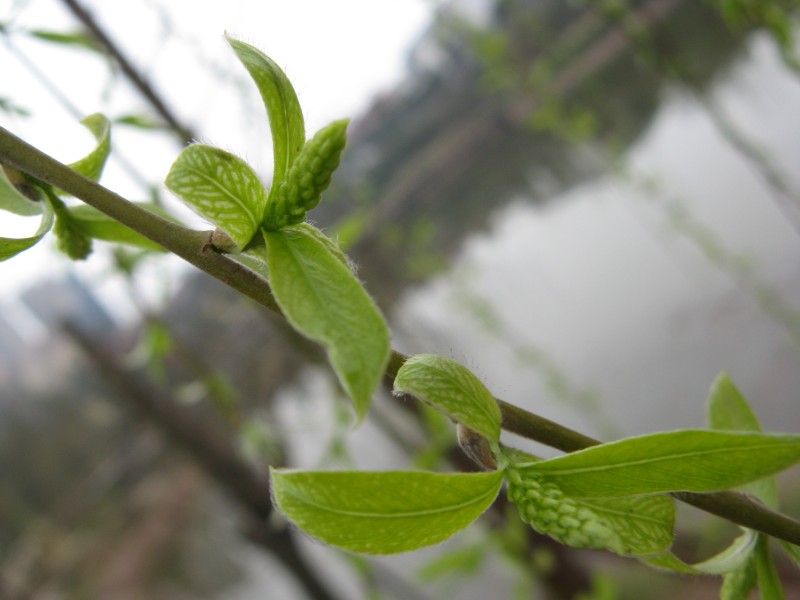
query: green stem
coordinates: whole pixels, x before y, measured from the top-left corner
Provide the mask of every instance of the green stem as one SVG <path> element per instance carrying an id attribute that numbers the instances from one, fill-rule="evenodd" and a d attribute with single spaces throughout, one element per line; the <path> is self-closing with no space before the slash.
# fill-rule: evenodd
<path id="1" fill-rule="evenodd" d="M 218 253 L 211 242 L 211 232 L 195 231 L 166 220 L 128 201 L 93 181 L 79 174 L 0 127 L 0 163 L 6 164 L 67 192 L 148 238 L 205 272 L 273 311 L 280 313 L 267 281 L 224 254 Z M 782 514 L 770 510 L 745 496 L 731 492 L 696 494 L 681 492 L 672 495 L 678 499 L 739 524 L 800 546 L 800 522 Z M 503 429 L 569 453 L 601 442 L 498 399 L 503 416 Z M 393 352 L 385 374 L 393 379 L 407 357 L 399 352 Z"/>
<path id="2" fill-rule="evenodd" d="M 228 256 L 218 253 L 211 242 L 211 232 L 195 231 L 165 219 L 128 201 L 120 196 L 78 173 L 0 127 L 0 162 L 13 167 L 72 195 L 132 229 L 259 303 L 276 312 L 280 311 L 265 280 Z"/>

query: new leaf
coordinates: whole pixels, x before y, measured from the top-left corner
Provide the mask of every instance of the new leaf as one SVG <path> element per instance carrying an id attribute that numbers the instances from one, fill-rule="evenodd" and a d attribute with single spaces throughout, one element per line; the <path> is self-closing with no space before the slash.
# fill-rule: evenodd
<path id="1" fill-rule="evenodd" d="M 394 392 L 409 393 L 435 407 L 459 422 L 492 441 L 499 441 L 502 417 L 498 405 L 490 392 L 476 376 L 460 364 L 447 358 L 431 354 L 423 354 L 412 357 L 404 363 L 398 372 L 394 385 Z"/>
<path id="2" fill-rule="evenodd" d="M 800 436 L 746 432 L 741 433 L 704 430 L 680 430 L 633 437 L 600 445 L 552 459 L 525 465 L 525 469 L 547 481 L 555 483 L 566 493 L 573 496 L 596 497 L 615 497 L 676 491 L 711 492 L 733 488 L 779 472 L 800 461 Z"/>
<path id="3" fill-rule="evenodd" d="M 191 208 L 226 232 L 240 248 L 244 248 L 257 232 L 267 200 L 266 190 L 255 172 L 243 160 L 228 152 L 211 146 L 196 144 L 184 149 L 173 164 L 165 182 L 168 188 L 177 195 Z"/>
<path id="4" fill-rule="evenodd" d="M 304 224 L 275 231 L 262 231 L 267 246 L 254 249 L 266 261 L 268 277 L 276 300 L 287 319 L 294 328 L 307 337 L 322 344 L 328 352 L 331 363 L 341 383 L 353 402 L 359 418 L 363 418 L 368 409 L 371 397 L 380 382 L 391 351 L 388 326 L 375 304 L 347 265 L 320 240 L 321 233 Z"/>
<path id="5" fill-rule="evenodd" d="M 273 142 L 274 158 L 274 171 L 271 191 L 272 195 L 284 179 L 305 142 L 305 132 L 303 115 L 295 91 L 288 78 L 278 65 L 263 53 L 249 44 L 227 37 L 228 41 L 240 60 L 246 68 L 257 86 L 268 114 Z"/>
<path id="6" fill-rule="evenodd" d="M 495 500 L 503 481 L 503 472 L 459 474 L 445 474 L 426 472 L 314 472 L 271 470 L 273 497 L 280 510 L 304 532 L 330 545 L 354 552 L 373 554 L 392 554 L 410 551 L 444 541 L 477 519 Z"/>

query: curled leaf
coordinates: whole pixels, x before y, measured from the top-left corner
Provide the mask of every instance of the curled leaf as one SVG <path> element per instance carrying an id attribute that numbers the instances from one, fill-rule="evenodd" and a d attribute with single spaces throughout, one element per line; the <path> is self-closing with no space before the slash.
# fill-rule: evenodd
<path id="1" fill-rule="evenodd" d="M 99 113 L 95 113 L 81 120 L 81 122 L 86 128 L 90 130 L 97 140 L 97 145 L 91 152 L 81 159 L 68 165 L 74 170 L 95 181 L 99 180 L 111 150 L 111 134 L 110 121 L 103 115 Z"/>
<path id="2" fill-rule="evenodd" d="M 412 357 L 403 364 L 398 373 L 394 383 L 394 391 L 398 393 L 408 393 L 433 406 L 460 423 L 495 442 L 499 440 L 502 419 L 498 405 L 491 393 L 475 375 L 457 362 L 441 356 L 430 354 L 420 354 Z"/>
<path id="3" fill-rule="evenodd" d="M 0 238 L 0 262 L 4 261 L 31 247 L 37 243 L 49 232 L 53 225 L 54 219 L 54 212 L 51 205 L 47 202 L 42 203 L 43 212 L 39 228 L 33 236 L 22 238 Z"/>

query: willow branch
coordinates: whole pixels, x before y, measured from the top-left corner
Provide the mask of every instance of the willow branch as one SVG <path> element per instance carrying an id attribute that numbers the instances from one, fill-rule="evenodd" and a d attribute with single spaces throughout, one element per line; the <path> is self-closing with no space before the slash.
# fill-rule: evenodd
<path id="1" fill-rule="evenodd" d="M 95 182 L 79 174 L 0 127 L 0 163 L 4 163 L 67 192 L 141 234 L 243 294 L 273 311 L 280 313 L 267 281 L 232 259 L 216 251 L 211 243 L 211 233 L 194 231 L 159 217 L 133 204 Z M 673 497 L 741 525 L 800 546 L 800 521 L 769 509 L 746 496 L 732 492 L 701 494 L 679 492 Z M 599 441 L 503 401 L 497 400 L 502 412 L 504 429 L 566 452 L 571 452 L 599 444 Z M 398 352 L 393 352 L 385 376 L 393 378 L 408 357 Z"/>

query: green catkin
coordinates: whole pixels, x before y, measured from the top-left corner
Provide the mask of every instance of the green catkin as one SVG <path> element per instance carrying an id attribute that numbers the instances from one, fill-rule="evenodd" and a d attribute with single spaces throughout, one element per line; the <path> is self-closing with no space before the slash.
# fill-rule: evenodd
<path id="1" fill-rule="evenodd" d="M 544 483 L 528 476 L 523 477 L 517 469 L 509 468 L 507 473 L 508 477 L 508 499 L 518 507 L 521 519 L 539 532 L 549 536 L 566 545 L 581 548 L 600 549 L 613 548 L 618 545 L 617 536 L 612 529 L 602 523 L 590 509 L 580 505 L 573 499 L 565 496 L 558 487 L 550 483 Z"/>
<path id="2" fill-rule="evenodd" d="M 74 260 L 83 260 L 87 258 L 92 250 L 92 240 L 76 227 L 72 218 L 67 214 L 58 211 L 53 230 L 56 237 L 56 245 L 59 250 L 63 252 L 70 258 Z"/>
<path id="3" fill-rule="evenodd" d="M 329 186 L 333 172 L 338 167 L 341 155 L 346 143 L 346 130 L 350 119 L 344 119 L 332 123 L 318 131 L 313 138 L 307 141 L 292 165 L 284 181 L 279 184 L 267 205 L 263 225 L 267 230 L 277 230 L 288 225 L 293 225 L 304 221 L 307 212 L 317 206 L 325 189 Z"/>

